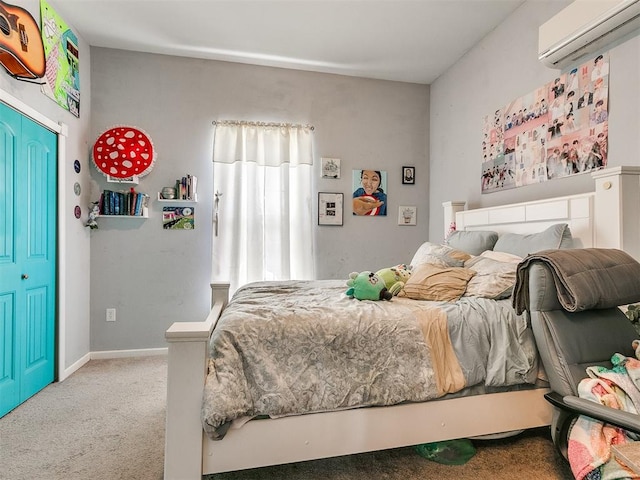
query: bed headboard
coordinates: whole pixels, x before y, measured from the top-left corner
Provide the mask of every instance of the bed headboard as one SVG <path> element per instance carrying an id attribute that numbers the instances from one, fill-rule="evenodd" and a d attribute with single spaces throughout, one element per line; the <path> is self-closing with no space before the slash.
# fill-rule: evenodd
<path id="1" fill-rule="evenodd" d="M 594 193 L 581 195 L 569 196 L 537 201 L 456 212 L 456 230 L 492 230 L 500 234 L 510 232 L 523 234 L 540 232 L 553 224 L 568 223 L 577 248 L 594 247 L 594 218 L 593 205 Z"/>
<path id="2" fill-rule="evenodd" d="M 476 209 L 464 210 L 465 202 L 456 201 L 443 203 L 445 211 L 445 235 L 454 220 L 456 230 L 491 230 L 500 233 L 536 233 L 556 223 L 568 223 L 577 247 L 620 248 L 640 261 L 640 167 L 614 167 L 597 171 L 591 174 L 595 184 L 594 191 L 582 194 Z"/>

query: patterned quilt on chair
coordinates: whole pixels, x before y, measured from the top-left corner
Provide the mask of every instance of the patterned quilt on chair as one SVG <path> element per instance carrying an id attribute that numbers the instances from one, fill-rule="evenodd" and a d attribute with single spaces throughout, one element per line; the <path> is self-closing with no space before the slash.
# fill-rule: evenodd
<path id="1" fill-rule="evenodd" d="M 635 478 L 640 477 L 611 455 L 611 445 L 618 445 L 637 440 L 634 435 L 622 429 L 585 416 L 581 415 L 572 428 L 569 435 L 568 454 L 570 465 L 576 480 L 605 480 Z M 600 366 L 587 367 L 589 377 L 582 380 L 578 387 L 578 396 L 615 409 L 636 413 L 640 412 L 640 360 L 615 353 L 611 360 L 613 365 L 611 369 Z"/>
<path id="2" fill-rule="evenodd" d="M 468 297 L 449 303 L 395 297 L 390 301 L 360 301 L 346 297 L 344 280 L 256 282 L 238 290 L 218 321 L 210 340 L 210 356 L 203 400 L 202 415 L 204 430 L 213 439 L 222 439 L 233 420 L 262 415 L 273 417 L 430 400 L 472 385 L 503 386 L 535 382 L 538 374 L 537 355 L 532 334 L 524 317 L 516 315 L 508 299 L 502 300 Z"/>

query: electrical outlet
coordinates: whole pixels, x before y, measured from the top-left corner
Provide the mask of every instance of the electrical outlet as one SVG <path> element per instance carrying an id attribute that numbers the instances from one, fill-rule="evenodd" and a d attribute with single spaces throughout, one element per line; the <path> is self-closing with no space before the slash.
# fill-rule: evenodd
<path id="1" fill-rule="evenodd" d="M 106 321 L 109 322 L 115 322 L 116 320 L 116 309 L 114 308 L 107 308 L 106 311 Z"/>

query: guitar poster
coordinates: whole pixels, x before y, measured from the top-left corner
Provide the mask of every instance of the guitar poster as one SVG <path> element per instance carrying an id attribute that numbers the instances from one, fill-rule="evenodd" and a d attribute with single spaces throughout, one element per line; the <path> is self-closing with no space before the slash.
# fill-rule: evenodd
<path id="1" fill-rule="evenodd" d="M 20 7 L 6 3 L 0 0 L 0 64 L 8 74 L 17 79 L 29 81 L 42 78 L 45 73 L 45 66 L 44 51 L 41 40 L 40 29 L 36 21 L 28 11 Z"/>
<path id="2" fill-rule="evenodd" d="M 46 64 L 45 82 L 41 87 L 42 92 L 76 117 L 80 117 L 80 91 L 78 38 L 75 34 L 45 0 L 40 0 L 42 35 Z"/>

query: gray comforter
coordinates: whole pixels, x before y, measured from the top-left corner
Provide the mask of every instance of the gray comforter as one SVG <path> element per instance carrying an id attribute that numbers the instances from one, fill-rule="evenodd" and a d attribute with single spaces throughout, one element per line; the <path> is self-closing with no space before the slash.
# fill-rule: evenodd
<path id="1" fill-rule="evenodd" d="M 312 281 L 258 282 L 239 289 L 216 325 L 210 341 L 210 359 L 205 385 L 202 413 L 204 429 L 213 440 L 222 438 L 233 420 L 265 414 L 273 417 L 377 405 L 388 405 L 429 400 L 483 382 L 489 386 L 501 386 L 535 382 L 537 374 L 537 356 L 532 335 L 524 318 L 515 315 L 509 299 L 497 301 L 471 297 L 452 303 L 420 301 L 396 297 L 391 301 L 360 301 L 346 297 L 344 281 Z"/>

